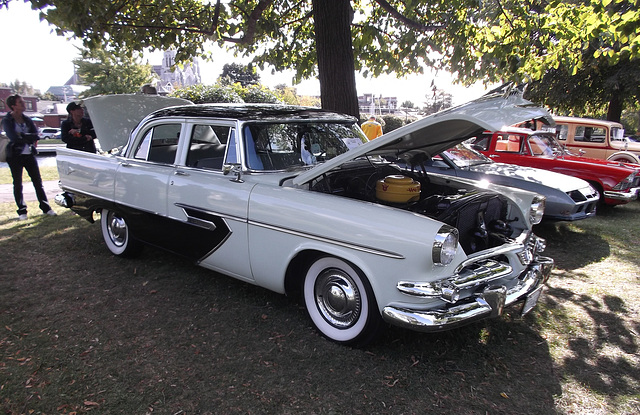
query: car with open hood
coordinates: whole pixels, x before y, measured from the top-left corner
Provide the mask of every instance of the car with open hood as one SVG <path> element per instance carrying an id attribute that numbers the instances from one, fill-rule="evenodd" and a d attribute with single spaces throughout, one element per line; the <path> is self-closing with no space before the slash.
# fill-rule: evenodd
<path id="1" fill-rule="evenodd" d="M 116 256 L 134 255 L 146 243 L 188 257 L 201 266 L 282 294 L 301 295 L 306 311 L 319 333 L 338 343 L 358 345 L 369 343 L 386 323 L 426 332 L 450 329 L 484 318 L 500 316 L 506 306 L 518 306 L 523 314 L 533 309 L 553 266 L 553 260 L 541 255 L 546 243 L 532 232 L 532 226 L 542 219 L 545 197 L 527 191 L 472 180 L 403 169 L 396 162 L 431 156 L 484 131 L 547 114 L 518 97 L 490 96 L 418 121 L 368 143 L 355 118 L 315 108 L 256 104 L 216 104 L 172 106 L 152 112 L 138 123 L 136 114 L 144 112 L 143 95 L 88 98 L 85 102 L 99 138 L 108 139 L 100 148 L 115 148 L 103 155 L 58 148 L 57 161 L 62 191 L 55 202 L 70 208 L 83 218 L 99 222 L 107 248 Z"/>
<path id="2" fill-rule="evenodd" d="M 555 132 L 548 130 L 532 130 L 527 128 L 505 127 L 498 131 L 487 131 L 468 141 L 473 148 L 496 162 L 506 163 L 548 170 L 583 179 L 588 182 L 599 192 L 601 202 L 608 205 L 617 205 L 624 204 L 636 199 L 640 186 L 640 165 L 582 157 L 569 152 L 564 146 L 557 141 Z"/>
<path id="3" fill-rule="evenodd" d="M 412 170 L 420 170 L 429 173 L 442 174 L 473 179 L 528 190 L 545 196 L 546 200 L 544 218 L 550 220 L 574 221 L 589 218 L 595 216 L 600 194 L 587 182 L 578 178 L 546 170 L 512 164 L 494 162 L 489 158 L 478 152 L 465 143 L 461 143 L 429 159 L 419 161 L 417 165 L 410 166 Z"/>

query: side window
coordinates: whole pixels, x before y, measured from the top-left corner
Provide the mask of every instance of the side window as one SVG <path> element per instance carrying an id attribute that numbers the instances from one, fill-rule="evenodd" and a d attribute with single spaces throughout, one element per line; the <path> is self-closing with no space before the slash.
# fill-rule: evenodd
<path id="1" fill-rule="evenodd" d="M 594 142 L 601 143 L 605 141 L 606 133 L 605 128 L 601 127 L 577 126 L 574 140 L 581 142 Z"/>
<path id="2" fill-rule="evenodd" d="M 174 164 L 177 152 L 178 144 L 181 128 L 181 124 L 164 124 L 150 128 L 145 134 L 144 138 L 139 144 L 134 154 L 134 158 L 138 159 L 167 164 Z"/>
<path id="3" fill-rule="evenodd" d="M 233 133 L 233 128 L 226 126 L 202 125 L 194 125 L 190 140 L 189 150 L 187 155 L 186 166 L 220 170 L 223 166 L 228 143 Z"/>
<path id="4" fill-rule="evenodd" d="M 605 142 L 606 134 L 606 129 L 603 127 L 593 127 L 591 133 L 591 137 L 590 135 L 591 142 L 603 143 Z"/>
<path id="5" fill-rule="evenodd" d="M 521 137 L 516 135 L 507 134 L 497 135 L 496 146 L 496 151 L 503 152 L 519 152 L 521 147 Z"/>
<path id="6" fill-rule="evenodd" d="M 568 132 L 569 126 L 567 125 L 557 125 L 556 128 L 557 133 L 558 131 L 557 139 L 562 141 L 566 141 L 568 136 Z"/>
<path id="7" fill-rule="evenodd" d="M 237 155 L 236 144 L 236 138 L 235 129 L 232 128 L 230 131 L 228 144 L 227 145 L 227 149 L 226 162 L 229 164 L 235 164 L 240 163 Z"/>

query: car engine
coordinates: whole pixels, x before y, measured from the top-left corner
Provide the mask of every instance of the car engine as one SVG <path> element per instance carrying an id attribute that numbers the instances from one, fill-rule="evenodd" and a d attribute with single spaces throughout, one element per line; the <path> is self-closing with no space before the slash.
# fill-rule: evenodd
<path id="1" fill-rule="evenodd" d="M 494 192 L 480 189 L 460 187 L 459 183 L 419 172 L 404 170 L 395 165 L 384 163 L 380 164 L 362 161 L 349 164 L 340 169 L 329 172 L 312 183 L 311 190 L 366 201 L 388 205 L 426 216 L 458 228 L 462 248 L 469 254 L 504 244 L 514 234 L 507 217 L 508 211 L 508 202 L 505 197 Z M 381 189 L 389 179 L 400 183 L 392 197 L 380 197 Z M 402 201 L 403 183 L 406 183 L 406 201 Z"/>

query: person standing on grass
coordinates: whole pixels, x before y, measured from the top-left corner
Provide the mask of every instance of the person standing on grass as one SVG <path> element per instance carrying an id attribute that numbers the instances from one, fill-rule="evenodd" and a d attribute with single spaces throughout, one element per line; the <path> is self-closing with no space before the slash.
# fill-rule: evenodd
<path id="1" fill-rule="evenodd" d="M 84 117 L 84 111 L 82 107 L 74 102 L 67 104 L 67 110 L 69 114 L 68 118 L 61 123 L 61 140 L 67 144 L 67 148 L 96 153 L 96 148 L 94 140 L 96 136 L 91 120 Z"/>
<path id="2" fill-rule="evenodd" d="M 26 170 L 33 184 L 40 208 L 45 215 L 56 216 L 56 214 L 49 205 L 42 181 L 36 157 L 37 151 L 35 147 L 38 139 L 37 128 L 31 119 L 23 113 L 26 108 L 25 103 L 21 96 L 16 94 L 8 97 L 6 101 L 7 106 L 10 110 L 2 120 L 2 127 L 9 139 L 7 147 L 7 160 L 13 180 L 14 199 L 18 207 L 17 211 L 19 220 L 27 220 L 27 206 L 24 200 L 22 180 L 23 170 Z"/>
<path id="3" fill-rule="evenodd" d="M 382 135 L 383 135 L 382 125 L 378 121 L 377 123 L 376 119 L 373 115 L 369 117 L 368 121 L 364 122 L 361 127 L 363 131 L 367 137 L 370 141 Z"/>

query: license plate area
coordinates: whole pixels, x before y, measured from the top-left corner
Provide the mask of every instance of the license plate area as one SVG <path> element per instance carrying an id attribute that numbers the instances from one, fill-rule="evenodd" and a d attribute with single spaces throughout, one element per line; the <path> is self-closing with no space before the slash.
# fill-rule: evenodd
<path id="1" fill-rule="evenodd" d="M 521 316 L 523 316 L 530 312 L 536 305 L 544 287 L 545 286 L 541 285 L 535 290 L 528 294 L 524 302 L 521 312 Z"/>

